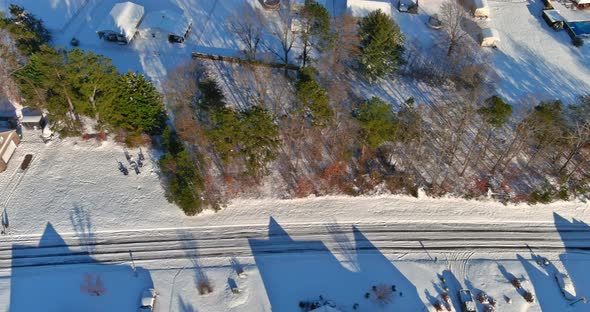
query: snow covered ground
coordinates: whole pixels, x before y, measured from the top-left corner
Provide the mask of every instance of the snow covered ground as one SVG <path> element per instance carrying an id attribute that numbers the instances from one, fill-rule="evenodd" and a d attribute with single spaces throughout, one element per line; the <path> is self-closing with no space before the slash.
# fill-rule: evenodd
<path id="1" fill-rule="evenodd" d="M 44 144 L 35 133 L 28 133 L 16 152 L 7 171 L 0 173 L 0 210 L 9 226 L 7 235 L 0 236 L 0 311 L 134 311 L 142 288 L 154 286 L 159 292 L 157 311 L 299 311 L 298 302 L 323 297 L 334 301 L 342 311 L 353 311 L 353 303 L 359 303 L 359 311 L 431 311 L 433 302 L 440 299 L 442 274 L 451 293 L 464 286 L 476 293 L 482 289 L 499 302 L 499 311 L 588 311 L 588 304 L 570 305 L 561 295 L 552 276 L 557 271 L 569 273 L 579 296 L 590 296 L 590 273 L 587 269 L 590 240 L 590 204 L 579 202 L 560 202 L 544 206 L 505 206 L 492 202 L 446 198 L 438 199 L 397 196 L 349 197 L 337 196 L 291 200 L 247 198 L 237 200 L 218 213 L 207 212 L 197 217 L 185 217 L 180 209 L 166 201 L 150 151 L 144 151 L 149 158 L 140 175 L 123 176 L 117 169 L 116 160 L 124 161 L 123 148 L 113 143 L 65 139 Z M 116 0 L 15 0 L 45 20 L 53 32 L 55 45 L 67 46 L 73 36 L 81 40 L 80 47 L 111 57 L 121 71 L 140 70 L 160 83 L 169 69 L 189 59 L 192 51 L 234 55 L 239 47 L 220 26 L 241 2 L 230 0 L 203 1 L 195 0 L 139 1 L 149 11 L 167 8 L 182 8 L 196 21 L 188 42 L 184 46 L 139 39 L 124 47 L 100 41 L 94 32 Z M 499 29 L 503 39 L 498 51 L 490 51 L 501 78 L 500 93 L 513 101 L 529 95 L 570 99 L 587 89 L 590 81 L 588 46 L 574 49 L 565 33 L 554 33 L 540 20 L 538 2 L 490 2 L 493 17 L 486 23 Z M 440 34 L 425 27 L 426 14 L 437 11 L 440 0 L 421 4 L 421 15 L 392 13 L 410 40 L 418 41 L 425 50 L 437 43 Z M 390 81 L 375 92 L 401 101 L 418 91 L 426 100 L 432 91 L 424 85 L 397 87 Z M 363 296 L 379 283 L 397 286 L 391 304 L 383 306 Z M 537 302 L 529 305 L 509 282 L 513 276 L 523 279 L 523 288 L 536 294 Z M 209 279 L 214 293 L 198 296 L 197 284 Z M 35 156 L 26 172 L 18 169 L 26 153 Z M 342 13 L 344 0 L 328 1 L 330 11 Z M 551 266 L 542 266 L 533 261 L 536 254 L 551 260 Z M 248 276 L 238 278 L 236 271 L 242 266 Z M 230 284 L 239 286 L 241 294 L 232 294 Z M 14 2 L 0 0 L 0 9 Z M 503 296 L 512 297 L 512 304 L 507 304 Z M 102 290 L 100 297 L 88 289 Z M 453 296 L 455 311 L 460 308 Z"/>
<path id="2" fill-rule="evenodd" d="M 229 0 L 202 1 L 198 0 L 143 0 L 137 2 L 144 6 L 146 13 L 163 9 L 182 10 L 193 19 L 193 28 L 185 44 L 172 44 L 157 40 L 136 38 L 128 47 L 101 41 L 96 34 L 96 28 L 118 0 L 0 0 L 0 9 L 6 8 L 9 3 L 19 3 L 44 20 L 52 31 L 54 45 L 68 47 L 73 36 L 80 40 L 80 47 L 112 58 L 116 66 L 123 72 L 130 70 L 144 72 L 159 85 L 165 78 L 169 70 L 189 60 L 191 51 L 235 56 L 242 47 L 226 29 L 227 18 L 238 12 L 243 4 L 259 6 L 258 0 L 237 1 Z M 590 44 L 580 48 L 575 48 L 566 32 L 555 32 L 541 19 L 542 1 L 491 1 L 490 0 L 491 16 L 488 20 L 472 23 L 471 28 L 493 27 L 497 29 L 501 36 L 498 50 L 487 49 L 492 58 L 499 77 L 498 93 L 515 103 L 531 95 L 541 99 L 560 98 L 566 101 L 572 101 L 590 87 Z M 442 44 L 441 33 L 425 26 L 429 15 L 438 12 L 442 0 L 421 2 L 419 15 L 401 13 L 393 6 L 392 15 L 410 42 L 427 53 L 434 46 Z M 329 10 L 335 15 L 341 15 L 346 9 L 346 0 L 325 1 Z M 590 12 L 566 12 L 577 19 L 590 19 Z M 268 34 L 265 39 L 273 46 L 279 44 Z M 401 91 L 404 99 L 414 95 L 410 92 Z M 266 12 L 268 18 L 276 17 L 274 12 Z M 476 28 L 472 35 L 476 41 L 478 36 Z M 397 99 L 396 94 L 392 92 L 393 99 Z M 294 54 L 299 49 L 295 45 Z M 385 84 L 384 89 L 390 88 Z"/>
<path id="3" fill-rule="evenodd" d="M 335 302 L 342 311 L 353 311 L 352 306 L 359 302 L 359 311 L 431 311 L 433 302 L 440 299 L 442 285 L 438 275 L 443 275 L 452 294 L 466 286 L 476 294 L 480 289 L 499 301 L 499 311 L 584 311 L 588 306 L 581 303 L 571 307 L 561 295 L 552 275 L 557 270 L 570 273 L 579 297 L 590 293 L 590 274 L 585 268 L 590 258 L 590 204 L 579 202 L 557 203 L 545 206 L 506 206 L 496 203 L 447 198 L 436 199 L 399 196 L 351 197 L 339 196 L 290 200 L 266 199 L 240 199 L 218 213 L 209 212 L 197 217 L 187 217 L 165 200 L 150 153 L 141 174 L 124 176 L 117 169 L 115 159 L 124 161 L 123 148 L 111 142 L 98 143 L 71 139 L 42 143 L 35 133 L 28 132 L 6 171 L 0 175 L 1 197 L 9 225 L 8 235 L 0 236 L 0 311 L 31 311 L 38 302 L 45 302 L 42 311 L 87 310 L 132 311 L 142 288 L 155 287 L 159 293 L 157 311 L 299 311 L 298 302 L 323 297 Z M 397 285 L 391 304 L 383 306 L 363 297 L 376 284 Z M 522 278 L 524 289 L 536 294 L 538 301 L 529 305 L 509 282 L 512 276 Z M 98 276 L 105 291 L 100 297 L 87 292 L 88 277 L 94 287 Z M 198 296 L 197 285 L 205 279 L 210 281 L 213 293 Z M 26 153 L 35 155 L 30 167 L 24 173 L 18 168 Z M 534 261 L 536 255 L 549 258 L 551 266 L 541 266 Z M 230 285 L 237 285 L 241 292 L 233 295 Z M 246 277 L 237 277 L 240 266 L 247 273 Z M 511 297 L 513 304 L 507 304 L 503 296 Z M 39 301 L 28 300 L 35 293 Z M 130 150 L 136 158 L 138 150 Z"/>

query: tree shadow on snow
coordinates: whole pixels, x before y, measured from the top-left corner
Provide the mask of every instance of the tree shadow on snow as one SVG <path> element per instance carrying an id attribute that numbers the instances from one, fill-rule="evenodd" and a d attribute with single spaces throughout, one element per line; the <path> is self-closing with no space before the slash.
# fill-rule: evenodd
<path id="1" fill-rule="evenodd" d="M 559 256 L 560 260 L 564 267 L 566 272 L 570 277 L 576 291 L 578 299 L 583 296 L 589 299 L 590 295 L 590 272 L 588 269 L 588 260 L 590 256 L 590 225 L 582 221 L 574 219 L 570 221 L 564 218 L 558 214 L 554 212 L 554 222 L 565 248 L 565 252 Z M 590 303 L 586 304 L 580 302 L 574 305 L 577 311 L 585 311 L 590 310 Z"/>
<path id="2" fill-rule="evenodd" d="M 178 312 L 197 312 L 197 309 L 193 307 L 190 303 L 186 303 L 183 299 L 183 298 L 179 296 L 178 299 L 179 306 L 178 307 Z"/>
<path id="3" fill-rule="evenodd" d="M 277 221 L 271 217 L 269 221 L 268 239 L 249 239 L 249 243 L 262 279 L 273 311 L 299 311 L 299 301 L 313 300 L 321 296 L 326 299 L 334 301 L 338 306 L 349 311 L 355 303 L 359 304 L 359 311 L 421 311 L 426 308 L 419 296 L 416 288 L 354 225 L 352 229 L 354 240 L 354 247 L 346 244 L 346 248 L 353 248 L 356 253 L 356 266 L 359 271 L 351 271 L 344 266 L 322 241 L 305 241 L 293 240 Z M 381 305 L 363 296 L 370 292 L 372 287 L 379 284 L 396 285 L 391 304 Z"/>
<path id="4" fill-rule="evenodd" d="M 134 267 L 124 264 L 105 264 L 90 256 L 87 251 L 71 248 L 51 224 L 48 222 L 37 245 L 20 245 L 16 244 L 12 246 L 12 261 L 8 267 L 11 269 L 9 312 L 45 311 L 49 312 L 78 311 L 98 312 L 107 311 L 135 311 L 139 306 L 140 296 L 143 289 L 153 287 L 153 282 L 149 271 L 140 267 Z"/>
<path id="5" fill-rule="evenodd" d="M 70 221 L 77 236 L 82 249 L 86 251 L 91 254 L 94 251 L 96 243 L 96 238 L 95 236 L 90 212 L 83 207 L 78 204 L 79 203 L 74 203 L 74 207 L 69 213 Z"/>

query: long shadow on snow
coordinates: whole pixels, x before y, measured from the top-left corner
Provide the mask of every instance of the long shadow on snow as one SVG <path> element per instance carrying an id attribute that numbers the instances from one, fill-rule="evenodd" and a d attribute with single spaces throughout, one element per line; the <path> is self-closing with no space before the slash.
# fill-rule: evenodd
<path id="1" fill-rule="evenodd" d="M 558 214 L 554 212 L 554 223 L 564 245 L 566 252 L 560 255 L 560 260 L 567 272 L 563 272 L 569 275 L 575 288 L 578 298 L 584 296 L 587 298 L 590 297 L 590 270 L 588 270 L 588 260 L 590 257 L 590 225 L 582 221 L 574 219 L 570 221 L 564 218 Z M 590 310 L 590 304 L 584 304 L 580 302 L 574 305 L 578 311 L 583 311 Z"/>
<path id="2" fill-rule="evenodd" d="M 149 271 L 140 267 L 133 268 L 129 265 L 118 265 L 102 263 L 88 255 L 88 251 L 71 249 L 50 223 L 47 224 L 37 246 L 14 244 L 12 248 L 12 255 L 9 312 L 45 311 L 50 312 L 77 311 L 97 312 L 110 311 L 136 311 L 139 306 L 140 294 L 144 288 L 153 287 L 153 282 Z M 60 257 L 61 253 L 70 255 L 73 253 L 77 255 L 74 259 L 66 260 Z M 46 263 L 51 259 L 56 260 L 50 265 L 39 266 L 39 260 Z"/>
<path id="3" fill-rule="evenodd" d="M 262 279 L 273 311 L 300 311 L 298 304 L 300 300 L 317 299 L 320 295 L 327 299 L 332 300 L 338 305 L 349 310 L 355 302 L 360 304 L 360 311 L 421 311 L 426 308 L 420 299 L 416 287 L 353 225 L 353 231 L 357 264 L 353 266 L 358 270 L 353 272 L 342 265 L 322 241 L 303 241 L 293 240 L 285 230 L 271 217 L 269 223 L 268 239 L 250 239 L 249 243 Z M 381 307 L 364 297 L 365 293 L 370 291 L 371 287 L 380 283 L 397 286 L 393 301 L 388 305 Z"/>

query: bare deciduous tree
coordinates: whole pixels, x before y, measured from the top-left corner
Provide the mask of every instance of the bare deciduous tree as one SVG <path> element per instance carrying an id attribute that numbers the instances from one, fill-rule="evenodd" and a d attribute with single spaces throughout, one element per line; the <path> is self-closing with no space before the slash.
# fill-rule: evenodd
<path id="1" fill-rule="evenodd" d="M 447 56 L 449 56 L 453 53 L 453 49 L 460 43 L 467 34 L 463 29 L 463 23 L 464 19 L 468 18 L 468 14 L 461 4 L 456 0 L 445 0 L 441 5 L 440 14 L 443 25 L 443 29 L 448 37 L 448 43 Z"/>
<path id="2" fill-rule="evenodd" d="M 245 47 L 244 53 L 248 59 L 256 59 L 256 55 L 259 48 L 262 44 L 262 39 L 265 27 L 265 19 L 261 11 L 257 8 L 252 7 L 249 3 L 244 3 L 239 10 L 228 18 L 227 28 L 232 33 L 237 36 L 239 40 Z"/>
<path id="3" fill-rule="evenodd" d="M 292 16 L 293 12 L 288 4 L 282 6 L 278 12 L 279 18 L 277 19 L 277 23 L 267 23 L 267 29 L 269 29 L 272 36 L 278 40 L 280 44 L 280 49 L 267 42 L 263 42 L 263 45 L 280 59 L 285 66 L 285 74 L 287 74 L 290 57 L 290 53 L 297 38 L 291 27 Z"/>
<path id="4" fill-rule="evenodd" d="M 360 39 L 358 35 L 358 28 L 357 19 L 351 15 L 345 14 L 334 19 L 332 25 L 333 39 L 333 43 L 331 46 L 331 51 L 323 54 L 324 61 L 318 62 L 318 69 L 323 72 L 328 72 L 335 75 L 342 73 L 351 62 L 354 59 L 360 54 Z"/>

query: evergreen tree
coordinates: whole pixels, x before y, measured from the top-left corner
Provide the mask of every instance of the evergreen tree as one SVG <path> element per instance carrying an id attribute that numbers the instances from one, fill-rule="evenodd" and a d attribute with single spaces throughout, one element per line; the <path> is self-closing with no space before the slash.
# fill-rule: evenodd
<path id="1" fill-rule="evenodd" d="M 482 117 L 485 122 L 496 128 L 503 126 L 512 114 L 512 106 L 509 104 L 504 102 L 503 99 L 497 96 L 493 96 L 485 100 L 485 106 L 478 109 L 478 112 Z"/>
<path id="2" fill-rule="evenodd" d="M 26 67 L 16 73 L 16 79 L 20 87 L 23 98 L 33 107 L 47 110 L 50 118 L 53 122 L 52 126 L 54 130 L 66 135 L 77 134 L 81 130 L 80 113 L 80 108 L 84 106 L 85 99 L 80 94 L 72 81 L 66 61 L 65 52 L 56 50 L 47 46 L 42 46 L 39 51 L 32 55 Z"/>
<path id="3" fill-rule="evenodd" d="M 366 101 L 357 107 L 353 112 L 354 117 L 359 121 L 361 130 L 361 136 L 366 146 L 370 148 L 376 148 L 385 142 L 391 141 L 395 140 L 398 127 L 398 122 L 395 114 L 392 110 L 391 105 L 377 97 L 373 97 L 370 101 Z"/>
<path id="4" fill-rule="evenodd" d="M 330 46 L 333 38 L 330 27 L 330 15 L 326 7 L 313 0 L 306 0 L 303 7 L 300 11 L 299 14 L 302 26 L 301 35 L 303 46 L 301 58 L 302 58 L 302 67 L 306 67 L 310 60 L 310 55 L 314 49 L 315 51 L 321 52 Z"/>
<path id="5" fill-rule="evenodd" d="M 174 131 L 167 127 L 163 132 L 164 148 L 166 152 L 159 162 L 162 173 L 166 182 L 166 196 L 169 201 L 178 205 L 187 215 L 191 216 L 201 212 L 206 203 L 200 194 L 203 192 L 204 187 L 201 173 L 195 165 L 188 150 L 184 146 Z"/>
<path id="6" fill-rule="evenodd" d="M 361 40 L 361 54 L 359 61 L 361 72 L 371 81 L 385 76 L 393 72 L 399 64 L 403 63 L 402 55 L 403 57 L 405 36 L 401 32 L 399 26 L 385 13 L 380 10 L 377 10 L 370 13 L 359 21 L 360 28 L 359 33 Z"/>
<path id="7" fill-rule="evenodd" d="M 10 17 L 6 17 L 5 13 L 0 12 L 0 28 L 4 28 L 12 34 L 16 44 L 21 53 L 28 55 L 41 50 L 41 46 L 48 43 L 51 38 L 49 31 L 44 26 L 42 20 L 38 19 L 32 14 L 24 9 L 24 8 L 14 4 L 10 4 L 9 9 Z"/>
<path id="8" fill-rule="evenodd" d="M 150 80 L 146 79 L 144 75 L 132 72 L 129 72 L 120 76 L 114 89 L 114 96 L 113 105 L 110 105 L 104 112 L 104 118 L 112 127 L 124 129 L 135 135 L 146 133 L 151 135 L 160 133 L 163 130 L 165 118 L 165 112 L 161 97 L 153 84 Z"/>
<path id="9" fill-rule="evenodd" d="M 199 90 L 201 91 L 201 95 L 199 99 L 199 106 L 201 110 L 207 111 L 220 108 L 225 107 L 225 97 L 223 92 L 216 80 L 209 78 L 205 78 L 198 83 Z"/>
<path id="10" fill-rule="evenodd" d="M 97 55 L 91 52 L 85 52 L 81 50 L 75 49 L 68 52 L 66 62 L 67 70 L 71 83 L 79 95 L 84 99 L 78 108 L 84 115 L 92 117 L 98 122 L 99 129 L 102 125 L 101 112 L 108 111 L 114 99 L 114 91 L 119 74 L 111 60 L 101 55 Z"/>
<path id="11" fill-rule="evenodd" d="M 207 135 L 223 163 L 227 166 L 232 159 L 238 155 L 238 145 L 241 141 L 244 135 L 238 117 L 238 113 L 231 108 L 224 107 L 215 110 L 211 116 L 211 128 L 207 131 Z"/>
<path id="12" fill-rule="evenodd" d="M 333 118 L 334 114 L 333 110 L 329 103 L 328 95 L 325 89 L 319 85 L 315 79 L 315 74 L 312 68 L 305 68 L 301 70 L 299 81 L 296 86 L 298 103 L 300 107 L 300 111 L 303 115 L 310 123 L 313 127 L 325 127 L 330 124 Z"/>
<path id="13" fill-rule="evenodd" d="M 240 151 L 241 155 L 245 158 L 247 171 L 250 176 L 258 177 L 265 172 L 262 171 L 268 163 L 276 159 L 278 154 L 277 149 L 280 144 L 278 126 L 274 122 L 270 113 L 267 109 L 259 106 L 254 106 L 240 114 L 240 123 L 243 134 Z"/>

